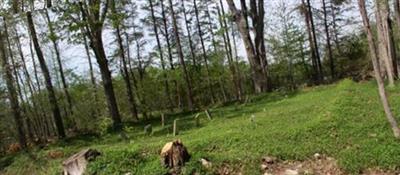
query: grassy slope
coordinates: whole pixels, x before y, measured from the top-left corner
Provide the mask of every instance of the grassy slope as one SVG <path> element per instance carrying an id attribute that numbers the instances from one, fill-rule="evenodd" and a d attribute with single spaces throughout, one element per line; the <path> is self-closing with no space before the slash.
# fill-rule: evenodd
<path id="1" fill-rule="evenodd" d="M 260 158 L 265 155 L 273 155 L 285 160 L 303 160 L 309 158 L 316 152 L 326 154 L 335 158 L 339 161 L 339 165 L 351 174 L 370 167 L 379 167 L 387 169 L 394 169 L 400 159 L 400 149 L 399 142 L 393 139 L 389 126 L 385 119 L 374 82 L 370 82 L 359 84 L 346 80 L 336 85 L 324 86 L 306 90 L 293 94 L 274 93 L 255 98 L 252 103 L 245 105 L 234 105 L 213 109 L 214 120 L 208 121 L 202 113 L 201 118 L 202 127 L 194 127 L 193 115 L 182 115 L 180 123 L 184 130 L 175 138 L 180 138 L 188 148 L 193 157 L 183 171 L 187 175 L 195 169 L 203 174 L 212 173 L 201 168 L 197 161 L 202 157 L 210 159 L 216 167 L 227 164 L 241 171 L 245 174 L 260 174 L 259 167 Z M 130 141 L 123 141 L 116 135 L 107 136 L 101 139 L 86 137 L 52 146 L 47 150 L 38 151 L 33 153 L 38 159 L 34 162 L 25 154 L 20 154 L 14 158 L 14 163 L 6 169 L 5 174 L 55 174 L 60 172 L 62 159 L 52 160 L 47 159 L 47 152 L 51 150 L 63 150 L 67 156 L 86 147 L 96 148 L 104 154 L 89 166 L 89 170 L 101 174 L 122 174 L 128 172 L 135 174 L 161 174 L 166 171 L 160 166 L 158 154 L 164 143 L 175 139 L 170 135 L 173 116 L 168 121 L 168 125 L 163 130 L 159 125 L 159 121 L 153 121 L 154 135 L 150 137 L 143 134 L 142 127 L 133 128 Z M 388 90 L 395 113 L 399 116 L 400 94 L 400 88 Z M 255 122 L 250 121 L 251 115 L 255 115 Z"/>

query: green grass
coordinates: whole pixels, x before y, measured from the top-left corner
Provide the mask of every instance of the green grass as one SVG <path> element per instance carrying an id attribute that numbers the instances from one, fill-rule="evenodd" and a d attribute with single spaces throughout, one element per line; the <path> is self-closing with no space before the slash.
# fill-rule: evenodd
<path id="1" fill-rule="evenodd" d="M 194 171 L 204 174 L 213 174 L 219 166 L 228 165 L 245 174 L 260 174 L 259 166 L 261 157 L 267 155 L 275 156 L 284 160 L 304 160 L 310 158 L 315 153 L 326 154 L 338 160 L 339 166 L 349 173 L 357 173 L 364 169 L 377 167 L 390 170 L 399 168 L 400 152 L 400 142 L 394 139 L 380 103 L 375 82 L 355 83 L 347 79 L 335 85 L 322 86 L 304 90 L 294 93 L 271 93 L 255 97 L 247 105 L 237 104 L 212 109 L 213 120 L 209 121 L 203 112 L 201 116 L 201 127 L 196 127 L 193 118 L 194 114 L 169 115 L 166 128 L 161 128 L 159 119 L 155 119 L 139 126 L 134 126 L 129 133 L 130 141 L 124 141 L 117 135 L 110 135 L 100 138 L 88 136 L 69 140 L 52 146 L 44 150 L 33 151 L 30 155 L 23 153 L 16 155 L 12 164 L 2 172 L 6 174 L 60 174 L 62 160 L 81 149 L 89 147 L 97 149 L 103 154 L 96 161 L 89 164 L 89 173 L 106 174 L 123 174 L 129 172 L 133 174 L 162 174 L 167 171 L 160 166 L 159 152 L 164 143 L 178 138 L 182 140 L 192 155 L 192 159 L 183 170 L 183 174 L 190 174 Z M 388 89 L 394 114 L 400 117 L 400 87 Z M 66 154 L 64 158 L 53 160 L 46 157 L 49 150 L 62 150 Z M 213 170 L 204 170 L 198 161 L 202 157 L 210 159 L 213 163 Z M 178 125 L 181 130 L 178 136 L 172 137 L 171 125 L 174 118 L 180 118 Z M 143 132 L 143 125 L 153 123 L 154 136 L 145 136 Z M 255 116 L 255 122 L 251 122 L 251 115 Z"/>

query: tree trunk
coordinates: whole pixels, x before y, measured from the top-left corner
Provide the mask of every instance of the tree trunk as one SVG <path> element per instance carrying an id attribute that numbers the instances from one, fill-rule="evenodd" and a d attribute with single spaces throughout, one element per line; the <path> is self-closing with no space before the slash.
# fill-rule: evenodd
<path id="1" fill-rule="evenodd" d="M 167 22 L 166 13 L 163 0 L 160 0 L 161 7 L 162 13 L 162 19 L 164 28 L 165 38 L 167 45 L 168 53 L 168 57 L 171 71 L 174 72 L 175 68 L 173 61 L 172 50 L 171 44 L 170 43 L 170 39 L 169 35 Z M 176 91 L 176 95 L 175 99 L 178 101 L 174 104 L 176 104 L 180 107 L 182 107 L 181 101 L 178 99 L 181 99 L 180 94 L 181 94 L 179 90 L 177 81 L 174 78 L 173 83 Z"/>
<path id="2" fill-rule="evenodd" d="M 234 16 L 235 21 L 242 36 L 242 38 L 250 65 L 252 69 L 254 84 L 255 91 L 256 93 L 260 93 L 266 90 L 267 90 L 267 78 L 265 74 L 264 75 L 263 67 L 261 61 L 261 59 L 257 56 L 254 45 L 249 32 L 250 30 L 248 25 L 247 16 L 247 12 L 246 4 L 244 0 L 241 0 L 241 2 L 242 10 L 238 10 L 235 5 L 233 0 L 226 0 L 230 9 L 230 10 Z"/>
<path id="3" fill-rule="evenodd" d="M 196 0 L 193 0 L 195 13 L 196 20 L 197 24 L 197 28 L 199 35 L 200 40 L 202 49 L 202 53 L 206 70 L 206 76 L 209 92 L 210 90 L 211 95 L 211 99 L 212 103 L 215 103 L 215 94 L 213 89 L 211 80 L 209 67 L 208 64 L 208 60 L 205 46 L 203 36 L 203 32 L 201 28 L 199 17 L 199 13 L 198 11 L 197 4 Z"/>
<path id="4" fill-rule="evenodd" d="M 123 74 L 122 75 L 125 83 L 127 96 L 128 97 L 129 107 L 132 117 L 135 121 L 139 121 L 137 109 L 134 98 L 133 91 L 129 76 L 129 72 L 128 69 L 125 55 L 125 51 L 121 34 L 120 29 L 120 25 L 117 21 L 117 24 L 114 26 L 115 30 L 115 36 L 116 34 L 118 44 L 120 57 L 121 57 Z M 115 0 L 112 0 L 112 11 L 114 15 L 117 15 L 115 7 Z"/>
<path id="5" fill-rule="evenodd" d="M 72 99 L 69 93 L 68 86 L 64 73 L 64 71 L 60 54 L 59 47 L 58 49 L 57 37 L 54 30 L 52 22 L 50 19 L 47 8 L 46 10 L 45 8 L 45 14 L 47 21 L 48 26 L 50 34 L 50 41 L 52 42 L 56 56 L 56 60 L 58 65 L 58 71 L 60 75 L 61 80 L 64 93 L 67 100 L 69 110 L 70 114 L 73 114 L 73 104 Z"/>
<path id="6" fill-rule="evenodd" d="M 191 30 L 188 23 L 187 15 L 185 6 L 184 1 L 185 0 L 181 0 L 181 6 L 183 10 L 182 10 L 184 15 L 185 25 L 187 33 L 187 37 L 188 37 L 190 51 L 193 65 L 196 67 L 199 68 L 199 64 L 198 66 L 196 59 L 196 56 L 194 52 L 194 50 L 192 38 Z M 200 69 L 196 69 L 198 70 Z"/>
<path id="7" fill-rule="evenodd" d="M 165 96 L 167 97 L 169 104 L 170 105 L 168 105 L 171 111 L 173 110 L 172 102 L 169 91 L 170 91 L 169 88 L 168 77 L 166 73 L 164 58 L 164 55 L 162 51 L 162 48 L 159 36 L 157 24 L 156 18 L 154 12 L 154 8 L 152 0 L 149 0 L 150 7 L 152 20 L 153 24 L 153 29 L 156 39 L 158 49 L 160 56 L 161 65 L 163 73 L 164 82 L 164 86 Z"/>
<path id="8" fill-rule="evenodd" d="M 324 25 L 326 37 L 327 46 L 326 46 L 328 51 L 328 55 L 330 67 L 330 71 L 332 80 L 336 79 L 335 78 L 335 70 L 333 56 L 332 54 L 331 41 L 330 33 L 328 23 L 327 15 L 326 0 L 322 0 L 323 7 L 324 21 Z"/>
<path id="9" fill-rule="evenodd" d="M 94 52 L 96 57 L 97 62 L 99 66 L 102 79 L 102 82 L 106 99 L 107 104 L 110 115 L 113 121 L 113 126 L 115 130 L 120 130 L 122 126 L 122 123 L 117 103 L 113 86 L 111 73 L 108 64 L 107 56 L 106 55 L 103 44 L 102 35 L 103 22 L 104 22 L 107 11 L 107 9 L 100 14 L 100 2 L 95 3 L 85 9 L 86 8 L 82 7 L 87 5 L 81 2 L 80 3 L 80 8 L 82 13 L 82 17 L 85 23 L 86 29 L 86 34 L 90 40 L 90 46 Z M 90 14 L 96 13 L 100 15 L 94 17 L 89 17 L 87 12 L 88 10 L 93 12 Z M 94 19 L 96 21 L 91 21 Z"/>
<path id="10" fill-rule="evenodd" d="M 193 110 L 194 108 L 194 103 L 192 89 L 192 83 L 191 85 L 189 74 L 187 70 L 186 66 L 182 49 L 180 39 L 178 27 L 178 25 L 175 14 L 173 5 L 172 0 L 169 0 L 169 3 L 171 11 L 171 17 L 173 22 L 174 36 L 175 34 L 176 44 L 177 50 L 184 77 L 186 84 L 186 90 L 188 101 L 188 106 L 190 110 Z"/>
<path id="11" fill-rule="evenodd" d="M 46 88 L 48 92 L 48 96 L 52 111 L 53 111 L 53 115 L 57 128 L 58 134 L 60 138 L 65 138 L 66 136 L 64 128 L 63 121 L 61 117 L 60 111 L 56 97 L 51 80 L 50 74 L 47 66 L 42 52 L 38 41 L 34 25 L 32 18 L 31 12 L 27 12 L 28 26 L 30 32 L 31 38 L 35 48 L 36 52 L 40 65 L 42 71 L 46 82 Z"/>
<path id="12" fill-rule="evenodd" d="M 376 81 L 377 79 L 378 88 L 381 101 L 388 120 L 390 124 L 393 131 L 395 137 L 398 139 L 400 138 L 400 130 L 396 121 L 392 114 L 385 90 L 383 80 L 380 74 L 377 57 L 378 56 L 376 50 L 377 50 L 374 39 L 373 35 L 369 22 L 365 5 L 365 0 L 358 0 L 359 8 L 361 16 L 362 16 L 364 27 L 365 32 L 367 33 L 367 37 L 369 46 L 370 54 L 373 65 Z"/>
<path id="13" fill-rule="evenodd" d="M 20 112 L 20 108 L 18 100 L 18 96 L 14 85 L 14 79 L 12 73 L 11 67 L 8 62 L 6 51 L 4 44 L 3 44 L 5 40 L 4 39 L 5 36 L 0 32 L 0 41 L 1 63 L 3 70 L 3 76 L 6 81 L 6 85 L 8 92 L 8 97 L 11 107 L 16 126 L 18 137 L 19 143 L 21 147 L 25 149 L 27 145 L 25 134 L 23 127 L 23 122 L 22 117 Z"/>
<path id="14" fill-rule="evenodd" d="M 382 0 L 376 0 L 376 16 L 378 36 L 378 40 L 379 44 L 378 46 L 379 50 L 379 54 L 383 56 L 381 58 L 385 66 L 387 76 L 388 76 L 389 85 L 394 87 L 394 77 L 395 77 L 393 68 L 393 64 L 392 51 L 390 41 L 389 26 L 388 24 L 389 14 L 387 6 L 387 2 L 386 0 L 380 1 Z"/>
<path id="15" fill-rule="evenodd" d="M 316 64 L 318 72 L 318 78 L 319 82 L 325 81 L 323 79 L 324 75 L 323 74 L 323 70 L 320 57 L 318 46 L 318 42 L 317 39 L 316 34 L 313 17 L 311 4 L 310 1 L 311 0 L 307 0 L 308 13 L 310 22 L 310 27 L 312 35 L 313 40 L 314 50 L 316 58 Z"/>

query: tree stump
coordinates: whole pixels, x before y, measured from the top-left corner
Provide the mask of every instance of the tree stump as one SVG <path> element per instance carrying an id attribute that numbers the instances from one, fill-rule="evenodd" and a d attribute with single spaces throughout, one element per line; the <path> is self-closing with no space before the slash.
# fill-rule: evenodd
<path id="1" fill-rule="evenodd" d="M 175 119 L 173 123 L 173 136 L 176 136 L 178 133 L 177 123 L 178 119 Z"/>
<path id="2" fill-rule="evenodd" d="M 96 150 L 90 149 L 85 149 L 73 155 L 64 161 L 63 164 L 64 175 L 80 175 L 84 174 L 86 167 L 89 161 L 94 160 L 97 156 L 101 155 L 99 154 L 101 153 Z"/>
<path id="3" fill-rule="evenodd" d="M 176 141 L 166 143 L 162 149 L 160 154 L 161 158 L 161 162 L 164 167 L 169 168 L 176 170 L 178 170 L 180 167 L 185 165 L 186 164 L 184 163 L 189 161 L 191 157 L 187 150 L 187 149 L 180 140 L 176 140 Z"/>
<path id="4" fill-rule="evenodd" d="M 161 115 L 161 123 L 163 129 L 165 125 L 165 116 L 163 112 Z"/>

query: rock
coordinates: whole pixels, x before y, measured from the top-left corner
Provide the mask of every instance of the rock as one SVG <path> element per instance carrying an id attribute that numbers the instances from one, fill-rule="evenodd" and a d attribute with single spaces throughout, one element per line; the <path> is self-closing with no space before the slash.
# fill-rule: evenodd
<path id="1" fill-rule="evenodd" d="M 166 143 L 162 149 L 160 154 L 161 158 L 162 165 L 169 168 L 178 168 L 185 165 L 185 163 L 189 161 L 191 157 L 187 150 L 187 149 L 180 140 L 176 140 L 176 141 Z"/>
<path id="2" fill-rule="evenodd" d="M 297 175 L 300 173 L 296 170 L 289 169 L 285 170 L 285 173 L 283 174 L 288 175 Z"/>
<path id="3" fill-rule="evenodd" d="M 319 153 L 315 153 L 314 156 L 315 159 L 321 159 L 321 155 Z"/>
<path id="4" fill-rule="evenodd" d="M 85 149 L 73 155 L 67 159 L 62 163 L 64 172 L 65 175 L 80 175 L 84 174 L 88 162 L 93 160 L 98 156 L 101 154 L 101 153 L 96 150 L 92 149 Z"/>
<path id="5" fill-rule="evenodd" d="M 275 157 L 265 156 L 267 157 L 263 157 L 262 160 L 263 164 L 274 164 L 275 163 L 277 159 Z"/>
<path id="6" fill-rule="evenodd" d="M 204 167 L 208 169 L 210 169 L 212 167 L 212 163 L 207 159 L 203 158 L 201 158 L 200 161 L 203 166 Z"/>

